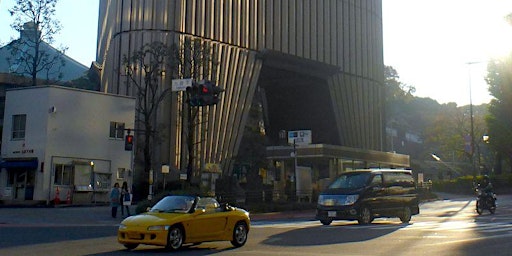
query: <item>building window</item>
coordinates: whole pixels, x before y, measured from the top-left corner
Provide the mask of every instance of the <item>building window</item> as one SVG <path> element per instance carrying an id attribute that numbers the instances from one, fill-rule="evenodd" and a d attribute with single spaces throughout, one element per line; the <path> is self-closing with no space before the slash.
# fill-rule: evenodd
<path id="1" fill-rule="evenodd" d="M 54 184 L 57 185 L 72 185 L 73 170 L 73 166 L 71 165 L 57 164 L 55 166 L 55 177 Z"/>
<path id="2" fill-rule="evenodd" d="M 124 123 L 116 122 L 110 122 L 110 138 L 118 139 L 123 139 L 124 137 L 124 133 L 125 125 Z"/>
<path id="3" fill-rule="evenodd" d="M 125 177 L 126 169 L 124 168 L 118 168 L 117 173 L 117 179 L 124 179 Z"/>
<path id="4" fill-rule="evenodd" d="M 26 120 L 26 115 L 22 114 L 24 115 L 13 115 L 12 124 L 12 139 L 15 140 L 23 139 L 25 138 Z"/>

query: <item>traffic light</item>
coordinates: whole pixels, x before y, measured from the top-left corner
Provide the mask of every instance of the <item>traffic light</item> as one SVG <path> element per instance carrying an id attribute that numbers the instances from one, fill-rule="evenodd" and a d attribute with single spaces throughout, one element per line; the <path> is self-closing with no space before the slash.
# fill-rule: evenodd
<path id="1" fill-rule="evenodd" d="M 209 106 L 214 104 L 212 104 L 213 98 L 213 88 L 214 84 L 210 81 L 203 81 L 201 95 L 203 102 L 204 105 L 202 106 Z"/>
<path id="2" fill-rule="evenodd" d="M 132 151 L 133 149 L 133 135 L 126 135 L 125 138 L 125 150 L 128 151 Z"/>
<path id="3" fill-rule="evenodd" d="M 212 82 L 207 80 L 203 80 L 198 83 L 193 83 L 192 87 L 187 87 L 186 91 L 188 95 L 188 102 L 190 106 L 209 106 L 217 104 L 219 100 L 219 93 L 225 90 L 217 86 Z"/>
<path id="4" fill-rule="evenodd" d="M 225 90 L 223 89 L 218 86 L 213 86 L 212 91 L 212 105 L 217 104 L 219 101 L 219 94 Z"/>
<path id="5" fill-rule="evenodd" d="M 196 83 L 193 83 L 191 87 L 187 87 L 186 89 L 188 96 L 188 102 L 190 106 L 202 106 L 202 100 L 201 96 L 202 86 Z"/>

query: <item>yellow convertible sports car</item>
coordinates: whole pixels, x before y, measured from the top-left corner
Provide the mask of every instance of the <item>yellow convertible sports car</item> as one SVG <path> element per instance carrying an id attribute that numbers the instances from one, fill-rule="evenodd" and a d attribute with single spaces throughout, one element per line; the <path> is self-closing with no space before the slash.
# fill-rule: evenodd
<path id="1" fill-rule="evenodd" d="M 138 215 L 129 217 L 122 221 L 118 230 L 118 242 L 122 244 L 129 249 L 134 249 L 140 244 L 163 246 L 169 249 L 174 250 L 178 249 L 184 244 L 198 244 L 203 242 L 216 241 L 229 241 L 236 247 L 242 246 L 246 243 L 250 226 L 250 222 L 249 213 L 245 210 L 227 205 L 221 205 L 213 198 L 209 197 L 187 196 L 178 196 L 173 195 L 165 197 L 152 207 L 148 212 Z"/>

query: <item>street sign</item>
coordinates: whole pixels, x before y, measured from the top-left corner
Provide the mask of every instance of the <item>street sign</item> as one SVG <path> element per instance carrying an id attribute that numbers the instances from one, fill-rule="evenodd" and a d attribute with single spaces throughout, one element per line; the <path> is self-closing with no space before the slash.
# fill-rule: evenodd
<path id="1" fill-rule="evenodd" d="M 290 144 L 303 145 L 307 145 L 312 143 L 311 134 L 311 130 L 299 130 L 297 131 L 288 131 L 288 143 Z"/>
<path id="2" fill-rule="evenodd" d="M 173 79 L 172 82 L 172 90 L 173 92 L 178 91 L 185 91 L 187 87 L 191 87 L 192 85 L 192 79 L 190 78 L 186 79 Z"/>
<path id="3" fill-rule="evenodd" d="M 168 174 L 170 169 L 169 166 L 170 165 L 162 165 L 162 166 L 161 170 L 162 174 Z"/>
<path id="4" fill-rule="evenodd" d="M 205 166 L 205 172 L 214 173 L 222 173 L 222 171 L 219 164 L 213 163 L 207 163 Z"/>

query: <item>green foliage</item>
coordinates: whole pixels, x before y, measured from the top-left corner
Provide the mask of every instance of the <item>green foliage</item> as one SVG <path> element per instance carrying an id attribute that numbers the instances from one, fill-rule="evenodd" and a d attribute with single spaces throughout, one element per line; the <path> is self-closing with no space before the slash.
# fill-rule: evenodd
<path id="1" fill-rule="evenodd" d="M 474 187 L 473 183 L 475 180 L 473 176 L 463 176 L 455 179 L 447 180 L 443 180 L 433 181 L 432 188 L 435 192 L 442 192 L 458 194 L 470 194 L 474 193 L 473 188 Z"/>
<path id="2" fill-rule="evenodd" d="M 393 67 L 389 66 L 385 66 L 384 72 L 385 74 L 386 98 L 386 102 L 399 101 L 401 100 L 406 101 L 412 99 L 412 95 L 415 91 L 415 86 L 406 85 L 399 81 L 399 76 L 397 71 Z"/>
<path id="3" fill-rule="evenodd" d="M 486 80 L 489 85 L 489 92 L 494 98 L 491 102 L 489 108 L 489 113 L 486 119 L 488 129 L 489 141 L 489 145 L 501 155 L 506 157 L 509 164 L 509 166 L 512 161 L 512 112 L 509 110 L 512 109 L 512 52 L 508 57 L 501 60 L 495 60 L 489 63 L 488 68 L 488 73 Z"/>
<path id="4" fill-rule="evenodd" d="M 410 155 L 412 159 L 421 160 L 432 160 L 430 154 L 435 153 L 443 158 L 449 157 L 452 161 L 461 162 L 469 162 L 471 158 L 470 152 L 465 149 L 465 139 L 471 132 L 470 108 L 467 106 L 458 107 L 456 103 L 441 104 L 429 98 L 421 98 L 413 96 L 414 88 L 403 85 L 398 79 L 399 77 L 396 71 L 391 67 L 386 67 L 385 73 L 386 97 L 387 105 L 386 114 L 387 126 L 396 130 L 398 134 L 412 133 L 418 136 L 423 141 L 422 145 L 417 148 L 405 147 L 401 148 L 395 144 L 393 151 Z M 475 152 L 480 153 L 481 139 L 487 130 L 484 118 L 487 112 L 486 104 L 478 106 L 473 106 L 473 119 L 475 139 Z"/>
<path id="5" fill-rule="evenodd" d="M 438 192 L 442 192 L 458 194 L 463 194 L 470 195 L 474 193 L 474 185 L 477 183 L 482 181 L 483 176 L 464 176 L 455 179 L 449 180 L 445 180 L 433 181 L 433 191 Z M 506 174 L 494 175 L 490 176 L 490 180 L 493 185 L 495 192 L 499 194 L 502 193 L 508 193 L 512 192 L 512 176 L 511 172 Z"/>
<path id="6" fill-rule="evenodd" d="M 234 158 L 239 165 L 244 164 L 250 166 L 248 176 L 258 177 L 259 168 L 263 168 L 267 166 L 266 151 L 266 146 L 269 144 L 268 139 L 265 133 L 263 121 L 264 119 L 262 96 L 261 92 L 257 92 L 253 100 L 249 113 L 247 122 L 244 131 L 242 140 L 237 154 Z"/>

